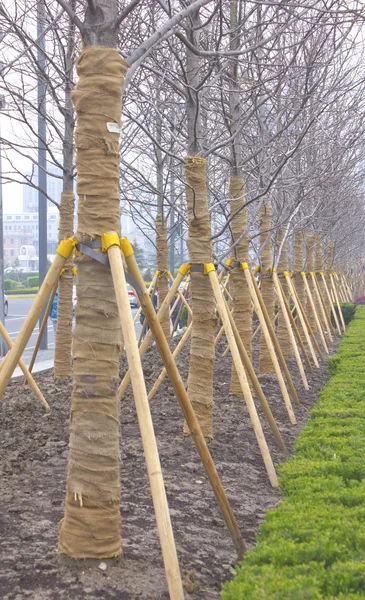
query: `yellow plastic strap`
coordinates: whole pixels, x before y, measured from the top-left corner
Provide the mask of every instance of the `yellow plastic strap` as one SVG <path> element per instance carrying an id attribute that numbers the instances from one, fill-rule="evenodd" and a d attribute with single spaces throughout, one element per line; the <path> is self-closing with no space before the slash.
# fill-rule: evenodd
<path id="1" fill-rule="evenodd" d="M 334 275 L 331 273 L 329 273 L 329 277 L 332 277 Z"/>
<path id="2" fill-rule="evenodd" d="M 273 268 L 272 270 L 273 272 L 277 272 L 277 268 Z"/>
<path id="3" fill-rule="evenodd" d="M 116 233 L 108 234 L 104 233 L 106 234 L 102 234 L 101 238 L 102 246 L 102 252 L 107 252 L 109 248 L 113 246 L 118 246 L 120 249 L 120 239 L 118 235 Z"/>
<path id="4" fill-rule="evenodd" d="M 178 270 L 178 274 L 179 273 L 185 276 L 186 275 L 187 275 L 191 267 L 191 264 L 189 263 L 184 263 L 186 264 L 182 264 Z"/>
<path id="5" fill-rule="evenodd" d="M 161 272 L 157 270 L 156 272 L 155 270 L 155 274 L 158 276 L 159 276 Z"/>
<path id="6" fill-rule="evenodd" d="M 254 267 L 254 271 L 257 272 L 257 273 L 261 271 L 261 269 L 260 265 L 256 265 L 258 266 Z"/>
<path id="7" fill-rule="evenodd" d="M 300 274 L 302 277 L 305 277 L 306 275 L 307 274 L 303 271 L 301 271 Z"/>
<path id="8" fill-rule="evenodd" d="M 315 276 L 315 272 L 310 272 L 310 276 Z"/>
<path id="9" fill-rule="evenodd" d="M 231 267 L 233 263 L 233 259 L 231 258 L 230 258 L 226 261 L 225 265 L 226 263 L 226 266 Z"/>
<path id="10" fill-rule="evenodd" d="M 122 237 L 120 241 L 120 246 L 123 253 L 123 254 L 126 258 L 134 254 L 134 251 L 132 246 L 127 237 Z"/>
<path id="11" fill-rule="evenodd" d="M 214 264 L 212 263 L 206 263 L 208 264 L 204 264 L 204 274 L 206 275 L 210 273 L 211 272 L 216 270 Z"/>
<path id="12" fill-rule="evenodd" d="M 288 271 L 284 271 L 283 273 L 284 277 L 289 276 L 290 276 L 290 273 Z"/>
<path id="13" fill-rule="evenodd" d="M 73 276 L 76 276 L 77 274 L 77 270 L 74 266 L 71 270 Z"/>
<path id="14" fill-rule="evenodd" d="M 241 265 L 241 270 L 245 270 L 250 268 L 249 267 L 248 263 L 244 262 L 242 262 Z"/>
<path id="15" fill-rule="evenodd" d="M 77 243 L 77 242 L 78 241 L 73 238 L 69 238 L 69 239 L 61 241 L 56 251 L 59 255 L 66 259 L 70 258 Z"/>

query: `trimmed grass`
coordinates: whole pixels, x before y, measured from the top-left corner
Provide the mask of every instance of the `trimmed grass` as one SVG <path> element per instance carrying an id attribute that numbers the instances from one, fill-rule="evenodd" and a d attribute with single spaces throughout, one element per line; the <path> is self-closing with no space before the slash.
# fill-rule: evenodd
<path id="1" fill-rule="evenodd" d="M 365 597 L 365 306 L 358 306 L 354 319 L 346 330 L 337 355 L 330 360 L 331 378 L 320 394 L 319 402 L 311 411 L 310 420 L 296 441 L 295 454 L 279 468 L 280 486 L 284 499 L 277 508 L 267 512 L 256 547 L 248 552 L 242 564 L 236 567 L 236 578 L 223 586 L 222 600 L 356 600 Z"/>

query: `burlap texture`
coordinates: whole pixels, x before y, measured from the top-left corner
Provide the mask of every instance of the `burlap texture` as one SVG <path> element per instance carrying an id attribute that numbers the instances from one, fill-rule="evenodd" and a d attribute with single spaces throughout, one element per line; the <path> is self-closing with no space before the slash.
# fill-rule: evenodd
<path id="1" fill-rule="evenodd" d="M 208 276 L 198 272 L 191 272 L 190 287 L 191 306 L 193 313 L 193 318 L 188 383 L 188 391 L 189 397 L 200 424 L 204 437 L 213 438 L 212 419 L 213 392 L 214 346 L 214 332 L 216 324 L 216 305 L 211 285 Z M 206 181 L 206 160 L 198 157 L 186 157 L 185 161 L 186 181 L 186 192 L 189 226 L 188 246 L 191 264 L 199 264 L 212 263 L 212 251 L 211 232 L 208 208 L 208 195 Z M 184 427 L 184 433 L 188 434 L 189 430 L 185 422 Z"/>
<path id="2" fill-rule="evenodd" d="M 322 237 L 319 233 L 315 236 L 316 242 L 316 254 L 315 269 L 317 273 L 324 272 L 324 260 L 322 244 Z M 321 276 L 318 273 L 317 278 L 317 283 L 322 295 L 326 310 L 330 318 L 330 308 L 327 301 L 326 294 L 325 286 Z M 320 318 L 322 318 L 321 312 L 319 311 Z"/>
<path id="3" fill-rule="evenodd" d="M 277 336 L 283 353 L 285 357 L 292 357 L 293 352 L 287 327 L 283 316 L 280 310 L 277 323 Z M 286 239 L 283 245 L 280 256 L 277 268 L 280 275 L 285 271 L 289 271 L 288 258 L 288 244 Z M 278 253 L 285 234 L 285 230 L 280 230 L 277 237 L 277 251 Z M 288 298 L 288 285 L 285 278 L 281 278 L 280 280 L 282 284 L 284 295 Z M 278 306 L 279 308 L 279 300 L 277 300 Z"/>
<path id="4" fill-rule="evenodd" d="M 327 286 L 331 296 L 331 284 L 329 274 L 333 271 L 334 256 L 335 246 L 333 241 L 329 241 L 327 245 L 325 258 L 324 265 L 324 273 L 326 278 Z M 333 309 L 333 303 L 328 299 L 327 292 L 326 294 L 326 303 L 327 309 L 330 314 Z"/>
<path id="5" fill-rule="evenodd" d="M 315 269 L 315 248 L 316 240 L 315 235 L 311 233 L 307 233 L 305 237 L 307 258 L 306 264 L 307 268 L 307 273 L 313 272 Z M 314 333 L 317 331 L 317 327 L 315 319 L 313 310 L 309 300 L 307 300 L 306 309 L 309 322 Z M 315 298 L 314 285 L 312 281 L 311 277 L 307 276 L 308 283 L 314 302 Z"/>
<path id="6" fill-rule="evenodd" d="M 168 270 L 168 254 L 167 235 L 166 222 L 162 223 L 162 218 L 160 214 L 158 214 L 155 221 L 157 258 L 157 270 L 162 273 Z M 168 276 L 164 274 L 159 275 L 157 280 L 158 300 L 158 307 L 160 308 L 168 292 Z M 169 339 L 170 335 L 170 324 L 169 311 L 166 312 L 161 322 L 162 327 L 166 338 Z"/>
<path id="7" fill-rule="evenodd" d="M 58 305 L 57 326 L 55 348 L 54 373 L 55 377 L 69 378 L 72 374 L 72 357 L 71 353 L 72 335 L 73 287 L 73 275 L 71 271 L 74 259 L 73 256 L 65 263 L 65 270 L 59 280 L 58 291 Z M 73 235 L 75 202 L 75 197 L 73 191 L 65 191 L 61 193 L 60 210 L 59 233 L 59 241 L 67 239 Z"/>
<path id="8" fill-rule="evenodd" d="M 122 340 L 116 300 L 110 270 L 91 258 L 81 254 L 78 260 L 76 324 L 73 342 L 74 370 L 70 432 L 70 451 L 65 516 L 61 523 L 59 550 L 74 558 L 115 556 L 121 553 L 120 526 L 120 474 L 118 405 L 116 396 L 119 380 L 119 353 Z M 120 233 L 119 191 L 119 134 L 108 132 L 107 123 L 121 123 L 121 97 L 123 78 L 127 66 L 115 49 L 91 46 L 83 50 L 76 65 L 79 79 L 73 98 L 77 114 L 76 144 L 77 150 L 76 163 L 78 174 L 79 212 L 78 217 L 79 229 L 77 236 L 80 241 L 94 239 L 106 232 L 114 231 Z M 78 494 L 78 501 L 74 501 L 74 494 Z"/>
<path id="9" fill-rule="evenodd" d="M 262 266 L 261 277 L 261 294 L 271 320 L 274 322 L 275 298 L 274 283 L 269 271 L 272 267 L 272 253 L 271 234 L 270 230 L 272 225 L 272 208 L 270 204 L 266 204 L 260 211 L 260 244 L 262 248 L 261 255 L 261 262 Z M 274 368 L 264 336 L 261 333 L 260 340 L 260 355 L 259 368 L 262 373 L 269 373 L 274 372 Z"/>
<path id="10" fill-rule="evenodd" d="M 300 274 L 304 269 L 304 264 L 303 245 L 304 237 L 302 231 L 295 232 L 294 243 L 294 271 L 296 275 L 294 282 L 296 290 L 304 310 L 306 312 L 306 303 L 307 299 L 304 282 Z M 296 321 L 303 343 L 307 343 L 303 329 L 300 321 L 297 317 Z"/>
<path id="11" fill-rule="evenodd" d="M 252 357 L 252 345 L 251 341 L 252 331 L 252 305 L 248 287 L 243 271 L 238 269 L 233 269 L 230 276 L 231 292 L 233 300 L 234 314 L 234 319 L 242 341 L 250 358 Z M 245 203 L 244 196 L 245 188 L 244 179 L 237 177 L 231 177 L 229 190 L 231 201 L 231 215 Z M 236 242 L 247 227 L 247 209 L 243 209 L 231 220 L 232 242 Z M 234 248 L 232 257 L 234 261 L 244 262 L 248 262 L 249 258 L 249 238 L 246 234 Z M 230 388 L 230 394 L 238 395 L 242 396 L 242 391 L 234 365 L 232 363 L 232 372 Z"/>

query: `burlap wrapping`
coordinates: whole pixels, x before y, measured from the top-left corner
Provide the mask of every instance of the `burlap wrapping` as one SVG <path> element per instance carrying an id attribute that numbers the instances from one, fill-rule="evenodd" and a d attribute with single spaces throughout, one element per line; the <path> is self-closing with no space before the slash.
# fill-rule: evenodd
<path id="1" fill-rule="evenodd" d="M 168 276 L 162 273 L 168 270 L 168 252 L 167 235 L 166 222 L 162 223 L 162 218 L 160 214 L 158 214 L 155 221 L 157 257 L 157 269 L 162 274 L 158 276 L 157 282 L 158 298 L 158 307 L 160 308 L 168 292 Z M 161 322 L 162 327 L 166 338 L 169 339 L 170 335 L 170 324 L 169 311 L 166 312 Z"/>
<path id="2" fill-rule="evenodd" d="M 275 298 L 274 283 L 269 271 L 272 267 L 272 256 L 271 233 L 270 231 L 272 222 L 272 208 L 270 204 L 266 204 L 260 211 L 260 244 L 262 248 L 261 255 L 262 270 L 261 273 L 261 294 L 271 320 L 274 322 Z M 263 373 L 269 373 L 274 372 L 274 368 L 264 336 L 261 333 L 260 342 L 260 371 Z"/>
<path id="3" fill-rule="evenodd" d="M 329 275 L 332 272 L 333 268 L 334 259 L 335 245 L 333 241 L 329 241 L 327 245 L 326 251 L 326 255 L 324 263 L 324 271 L 328 289 L 331 296 L 331 283 Z M 327 309 L 331 315 L 333 307 L 332 302 L 328 298 L 326 292 L 326 303 Z"/>
<path id="4" fill-rule="evenodd" d="M 294 244 L 294 260 L 293 271 L 297 274 L 294 281 L 294 284 L 303 308 L 306 312 L 306 302 L 307 300 L 304 282 L 300 274 L 304 269 L 303 243 L 304 239 L 303 233 L 299 231 L 295 233 Z M 296 321 L 303 343 L 307 343 L 301 323 L 298 317 Z"/>
<path id="5" fill-rule="evenodd" d="M 191 272 L 191 305 L 193 313 L 193 321 L 188 382 L 188 394 L 200 424 L 204 437 L 213 438 L 212 421 L 214 352 L 214 334 L 216 323 L 216 305 L 211 285 L 208 276 L 198 272 Z M 211 232 L 208 208 L 208 196 L 206 180 L 206 173 L 207 161 L 199 157 L 186 157 L 185 161 L 186 183 L 186 192 L 189 226 L 188 246 L 191 264 L 200 265 L 212 262 L 212 251 Z M 184 433 L 189 435 L 189 430 L 185 422 L 184 427 Z"/>
<path id="6" fill-rule="evenodd" d="M 65 270 L 59 280 L 58 291 L 58 306 L 57 325 L 55 349 L 54 372 L 55 377 L 69 378 L 72 374 L 72 358 L 71 354 L 72 334 L 73 287 L 73 275 L 71 271 L 73 264 L 73 256 L 65 263 Z M 59 241 L 67 239 L 73 235 L 75 202 L 75 197 L 73 191 L 65 191 L 61 193 L 60 210 L 59 233 Z"/>
<path id="7" fill-rule="evenodd" d="M 252 307 L 249 291 L 243 270 L 233 269 L 230 276 L 231 290 L 233 301 L 235 323 L 250 359 L 252 358 L 252 345 L 251 341 L 252 333 Z M 237 177 L 231 177 L 230 181 L 231 215 L 245 203 L 244 196 L 245 188 L 244 179 Z M 241 235 L 247 226 L 247 208 L 240 211 L 231 221 L 232 240 L 233 244 Z M 233 253 L 233 261 L 248 262 L 249 258 L 249 238 L 246 234 L 235 247 Z M 230 394 L 238 395 L 242 396 L 242 391 L 234 365 L 232 363 L 232 374 L 230 388 Z"/>
<path id="8" fill-rule="evenodd" d="M 306 245 L 306 256 L 307 254 L 306 267 L 307 273 L 313 272 L 315 269 L 315 244 L 316 242 L 315 235 L 311 233 L 307 233 L 305 237 Z M 308 319 L 313 332 L 317 332 L 317 327 L 313 310 L 308 299 L 306 307 Z M 311 294 L 315 301 L 314 289 L 314 285 L 310 276 L 307 276 L 308 283 Z"/>
<path id="9" fill-rule="evenodd" d="M 279 313 L 277 325 L 277 336 L 283 353 L 285 357 L 292 357 L 293 352 L 287 327 L 281 311 Z M 280 275 L 285 271 L 289 271 L 288 258 L 288 244 L 286 239 L 282 247 L 280 256 L 277 268 Z M 285 229 L 278 232 L 277 241 L 277 252 L 279 250 L 285 235 Z M 288 285 L 285 278 L 280 279 L 284 293 L 287 299 L 289 292 Z M 280 306 L 278 299 L 278 306 Z"/>
<path id="10" fill-rule="evenodd" d="M 74 368 L 70 433 L 70 452 L 65 514 L 60 527 L 59 551 L 75 558 L 97 558 L 117 556 L 122 552 L 120 534 L 120 474 L 118 405 L 116 395 L 119 379 L 119 350 L 122 343 L 120 324 L 110 270 L 83 254 L 77 261 L 78 268 L 76 322 L 73 344 Z M 77 113 L 76 135 L 79 206 L 77 238 L 82 241 L 93 239 L 106 232 L 120 232 L 119 191 L 119 133 L 108 131 L 108 124 L 121 125 L 121 95 L 123 79 L 127 66 L 115 49 L 93 46 L 83 50 L 75 66 L 80 79 L 72 96 Z"/>
<path id="11" fill-rule="evenodd" d="M 315 236 L 316 242 L 316 251 L 315 272 L 319 273 L 324 271 L 324 259 L 322 245 L 322 237 L 319 233 Z M 329 317 L 330 317 L 330 313 L 328 313 L 328 303 L 326 300 L 326 292 L 324 284 L 322 278 L 318 273 L 317 278 L 317 283 L 322 295 L 324 301 L 325 307 Z M 320 318 L 322 318 L 321 312 L 319 311 Z M 325 327 L 327 325 L 324 323 Z"/>

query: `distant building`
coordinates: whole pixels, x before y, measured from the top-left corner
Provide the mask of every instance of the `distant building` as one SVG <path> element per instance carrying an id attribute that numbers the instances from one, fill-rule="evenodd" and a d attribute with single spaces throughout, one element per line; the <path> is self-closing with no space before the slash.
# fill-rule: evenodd
<path id="1" fill-rule="evenodd" d="M 3 220 L 4 224 L 4 260 L 7 265 L 19 257 L 19 253 L 22 246 L 33 246 L 38 249 L 39 234 L 38 221 L 38 216 L 37 212 L 30 212 L 26 213 L 20 213 L 4 214 Z M 55 254 L 58 243 L 59 214 L 57 209 L 48 210 L 47 221 L 47 254 Z"/>

